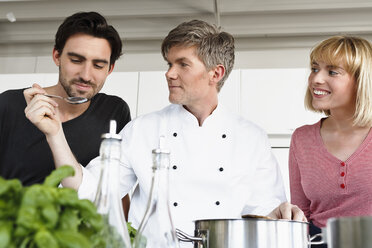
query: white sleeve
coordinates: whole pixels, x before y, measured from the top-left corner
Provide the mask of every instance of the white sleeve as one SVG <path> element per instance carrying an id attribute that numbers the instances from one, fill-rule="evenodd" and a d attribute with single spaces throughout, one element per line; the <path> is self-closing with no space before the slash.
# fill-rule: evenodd
<path id="1" fill-rule="evenodd" d="M 137 177 L 132 167 L 138 157 L 132 155 L 136 153 L 131 149 L 135 149 L 137 143 L 135 137 L 133 137 L 134 130 L 133 129 L 133 122 L 129 122 L 122 130 L 120 134 L 122 137 L 121 147 L 120 170 L 120 191 L 122 196 L 124 196 L 130 192 L 137 181 Z"/>
<path id="2" fill-rule="evenodd" d="M 271 211 L 283 202 L 287 201 L 285 193 L 284 185 L 280 169 L 275 157 L 272 152 L 268 138 L 266 135 L 257 142 L 256 151 L 257 157 L 252 161 L 256 168 L 253 177 L 251 177 L 253 188 L 249 189 L 250 195 L 249 200 L 243 210 L 242 214 L 268 215 Z"/>
<path id="3" fill-rule="evenodd" d="M 87 199 L 93 201 L 95 197 L 98 185 L 98 182 L 100 174 L 101 169 L 100 162 L 100 157 L 97 157 L 91 161 L 85 168 L 82 165 L 82 172 L 83 174 L 82 181 L 78 190 L 78 195 L 80 199 Z"/>
<path id="4" fill-rule="evenodd" d="M 82 182 L 78 190 L 78 195 L 80 199 L 86 199 L 94 201 L 98 185 L 98 183 L 101 171 L 101 157 L 97 157 L 91 161 L 86 167 L 82 167 L 82 174 L 83 172 Z M 134 173 L 132 168 L 127 164 L 127 160 L 123 151 L 120 162 L 120 192 L 123 197 L 130 192 L 130 191 L 135 184 L 137 179 Z M 125 148 L 124 143 L 122 143 L 122 150 Z"/>
<path id="5" fill-rule="evenodd" d="M 120 183 L 119 190 L 123 198 L 127 194 L 128 194 L 137 181 L 137 178 L 132 168 L 131 158 L 131 144 L 136 141 L 132 136 L 132 130 L 128 127 L 132 126 L 130 122 L 129 124 L 121 130 L 120 134 L 122 137 L 121 147 L 120 168 L 120 180 L 119 178 Z M 82 182 L 78 190 L 78 194 L 79 198 L 84 199 L 88 199 L 94 201 L 97 189 L 99 179 L 101 171 L 101 157 L 97 157 L 91 161 L 85 168 L 83 166 L 82 169 L 83 175 Z"/>

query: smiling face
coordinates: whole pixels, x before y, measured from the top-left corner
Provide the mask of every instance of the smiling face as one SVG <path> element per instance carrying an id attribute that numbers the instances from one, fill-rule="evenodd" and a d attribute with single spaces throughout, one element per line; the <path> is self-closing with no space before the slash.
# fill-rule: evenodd
<path id="1" fill-rule="evenodd" d="M 74 96 L 85 97 L 89 99 L 98 93 L 102 88 L 107 77 L 114 67 L 109 65 L 111 52 L 110 46 L 107 40 L 102 38 L 98 38 L 84 34 L 77 34 L 70 37 L 67 41 L 63 49 L 62 54 L 60 54 L 55 49 L 53 52 L 53 58 L 57 66 L 59 66 L 59 81 L 68 96 Z"/>
<path id="2" fill-rule="evenodd" d="M 208 103 L 215 100 L 217 97 L 217 90 L 216 83 L 213 79 L 214 73 L 213 69 L 208 72 L 203 62 L 196 56 L 196 47 L 172 46 L 169 51 L 166 59 L 168 63 L 169 67 L 168 71 L 166 73 L 166 78 L 168 83 L 169 93 L 169 102 L 177 104 L 181 104 L 191 109 Z"/>
<path id="3" fill-rule="evenodd" d="M 331 113 L 335 111 L 354 112 L 356 99 L 356 79 L 348 73 L 341 65 L 336 66 L 327 64 L 321 61 L 313 61 L 311 71 L 308 81 L 308 89 L 312 96 L 312 106 L 318 110 L 329 110 Z"/>

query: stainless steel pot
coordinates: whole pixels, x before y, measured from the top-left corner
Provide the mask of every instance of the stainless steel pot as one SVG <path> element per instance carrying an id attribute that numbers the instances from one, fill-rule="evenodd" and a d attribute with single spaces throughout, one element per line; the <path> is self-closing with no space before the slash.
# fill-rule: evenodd
<path id="1" fill-rule="evenodd" d="M 348 217 L 332 218 L 328 220 L 326 228 L 322 228 L 322 242 L 328 244 L 328 248 L 368 248 L 372 247 L 372 216 L 364 216 L 360 217 Z"/>
<path id="2" fill-rule="evenodd" d="M 308 232 L 308 223 L 302 222 L 283 220 L 253 219 L 212 219 L 208 220 L 199 220 L 195 221 L 195 237 L 189 235 L 179 230 L 175 230 L 180 241 L 187 242 L 194 242 L 194 247 L 197 248 L 306 248 L 310 247 L 310 242 Z M 316 242 L 312 244 L 318 244 Z"/>

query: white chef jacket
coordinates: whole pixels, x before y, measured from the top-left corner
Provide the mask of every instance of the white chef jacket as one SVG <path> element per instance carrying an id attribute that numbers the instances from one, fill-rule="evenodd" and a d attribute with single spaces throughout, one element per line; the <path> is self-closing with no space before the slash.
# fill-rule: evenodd
<path id="1" fill-rule="evenodd" d="M 172 104 L 160 111 L 141 116 L 128 123 L 122 131 L 122 149 L 120 178 L 122 195 L 127 194 L 138 180 L 138 184 L 131 198 L 131 205 L 129 215 L 129 220 L 134 227 L 138 227 L 144 215 L 150 189 L 152 174 L 152 150 L 158 147 L 160 135 L 164 135 L 167 147 L 170 151 L 169 200 L 174 226 L 192 235 L 195 227 L 193 221 L 200 219 L 239 218 L 243 214 L 267 215 L 282 202 L 286 201 L 283 182 L 277 162 L 271 151 L 267 135 L 261 128 L 237 115 L 228 111 L 224 107 L 219 105 L 200 127 L 197 118 L 180 105 Z M 90 163 L 83 171 L 83 180 L 79 190 L 79 196 L 83 198 L 94 199 L 96 184 L 99 172 L 99 157 Z M 190 243 L 180 247 L 193 247 Z"/>

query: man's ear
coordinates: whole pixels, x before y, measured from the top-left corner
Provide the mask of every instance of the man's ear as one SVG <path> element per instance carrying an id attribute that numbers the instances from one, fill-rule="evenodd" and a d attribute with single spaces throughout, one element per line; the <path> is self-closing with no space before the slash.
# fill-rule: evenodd
<path id="1" fill-rule="evenodd" d="M 112 65 L 111 63 L 108 73 L 108 75 L 111 74 L 111 73 L 113 70 L 115 66 L 115 63 L 113 63 Z"/>
<path id="2" fill-rule="evenodd" d="M 223 65 L 219 64 L 210 71 L 211 75 L 210 82 L 216 85 L 217 85 L 220 80 L 222 79 L 225 74 L 225 67 Z"/>
<path id="3" fill-rule="evenodd" d="M 60 55 L 58 51 L 57 51 L 54 47 L 52 56 L 53 60 L 57 66 L 60 66 Z"/>

